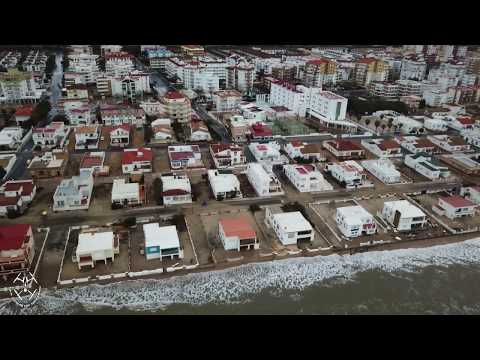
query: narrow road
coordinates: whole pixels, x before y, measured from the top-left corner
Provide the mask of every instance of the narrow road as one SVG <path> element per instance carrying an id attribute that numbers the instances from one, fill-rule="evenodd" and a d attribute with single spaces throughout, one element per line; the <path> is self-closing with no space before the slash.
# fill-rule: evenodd
<path id="1" fill-rule="evenodd" d="M 206 123 L 210 126 L 212 130 L 220 136 L 222 144 L 223 143 L 231 143 L 230 137 L 228 132 L 224 125 L 222 124 L 218 121 L 214 119 L 206 112 L 205 108 L 200 105 L 194 104 L 192 107 L 202 119 Z"/>

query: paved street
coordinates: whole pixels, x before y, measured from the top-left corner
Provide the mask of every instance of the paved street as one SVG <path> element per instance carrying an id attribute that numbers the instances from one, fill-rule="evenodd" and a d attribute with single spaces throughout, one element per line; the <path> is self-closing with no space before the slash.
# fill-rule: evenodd
<path id="1" fill-rule="evenodd" d="M 204 122 L 208 124 L 211 128 L 214 131 L 220 136 L 222 144 L 223 143 L 229 143 L 231 142 L 229 134 L 225 126 L 218 121 L 214 119 L 210 116 L 202 105 L 195 104 L 191 107 L 193 107 Z"/>

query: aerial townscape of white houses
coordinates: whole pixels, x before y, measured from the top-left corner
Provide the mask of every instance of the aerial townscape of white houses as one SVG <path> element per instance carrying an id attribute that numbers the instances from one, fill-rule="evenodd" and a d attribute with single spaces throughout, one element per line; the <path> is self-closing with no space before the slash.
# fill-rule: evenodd
<path id="1" fill-rule="evenodd" d="M 448 237 L 455 234 L 480 232 L 480 49 L 461 45 L 342 46 L 98 45 L 72 45 L 52 48 L 38 45 L 27 50 L 11 46 L 0 51 L 0 216 L 5 225 L 0 225 L 0 277 L 2 281 L 42 262 L 43 243 L 62 230 L 64 253 L 56 285 L 157 274 L 192 269 L 206 264 L 233 264 L 262 258 L 343 252 L 386 243 Z"/>

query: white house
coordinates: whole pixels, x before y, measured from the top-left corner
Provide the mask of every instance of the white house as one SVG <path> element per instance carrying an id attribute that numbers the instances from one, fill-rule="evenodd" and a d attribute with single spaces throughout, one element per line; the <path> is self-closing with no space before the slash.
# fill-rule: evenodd
<path id="1" fill-rule="evenodd" d="M 81 232 L 78 236 L 78 242 L 75 253 L 76 261 L 80 270 L 84 267 L 89 266 L 94 268 L 97 261 L 103 261 L 106 265 L 109 258 L 113 263 L 114 257 L 120 253 L 118 236 L 110 231 L 94 232 Z"/>
<path id="2" fill-rule="evenodd" d="M 454 153 L 461 152 L 466 152 L 470 151 L 471 147 L 468 143 L 459 136 L 439 135 L 433 135 L 427 137 L 430 141 L 440 148 L 446 151 Z"/>
<path id="3" fill-rule="evenodd" d="M 287 143 L 284 147 L 285 151 L 291 159 L 301 158 L 305 160 L 324 161 L 326 160 L 325 156 L 323 155 L 319 145 L 317 144 L 310 144 L 296 140 Z"/>
<path id="4" fill-rule="evenodd" d="M 42 147 L 52 148 L 58 145 L 65 140 L 68 135 L 70 128 L 65 126 L 63 122 L 53 122 L 45 127 L 40 128 L 38 127 L 33 129 L 32 133 L 32 137 L 34 146 L 38 145 Z"/>
<path id="5" fill-rule="evenodd" d="M 177 145 L 173 146 L 168 146 L 168 154 L 170 162 L 171 169 L 192 168 L 203 168 L 204 166 L 201 156 L 201 152 L 198 145 Z"/>
<path id="6" fill-rule="evenodd" d="M 335 220 L 338 228 L 345 237 L 357 237 L 363 235 L 368 235 L 375 234 L 377 230 L 376 224 L 372 215 L 361 206 L 349 206 L 337 208 Z"/>
<path id="7" fill-rule="evenodd" d="M 192 203 L 191 184 L 187 175 L 178 173 L 173 173 L 169 174 L 165 174 L 161 176 L 162 186 L 162 192 L 163 204 L 166 205 L 183 204 Z"/>
<path id="8" fill-rule="evenodd" d="M 368 171 L 377 178 L 386 184 L 390 184 L 399 183 L 401 180 L 401 173 L 396 169 L 394 164 L 390 160 L 386 159 L 378 159 L 376 160 L 365 160 L 361 162 L 361 165 Z"/>
<path id="9" fill-rule="evenodd" d="M 287 164 L 288 160 L 280 153 L 280 145 L 276 142 L 272 142 L 261 144 L 263 143 L 256 143 L 254 142 L 249 144 L 248 148 L 252 154 L 258 162 L 265 162 L 269 163 L 273 165 L 277 164 L 280 165 Z"/>
<path id="10" fill-rule="evenodd" d="M 83 209 L 88 210 L 93 190 L 93 175 L 91 170 L 81 171 L 79 176 L 74 176 L 70 179 L 64 179 L 58 186 L 53 196 L 53 210 L 56 211 L 78 210 Z"/>
<path id="11" fill-rule="evenodd" d="M 111 200 L 112 204 L 124 206 L 134 205 L 138 205 L 142 203 L 140 187 L 139 183 L 127 183 L 125 179 L 114 179 L 112 189 Z"/>
<path id="12" fill-rule="evenodd" d="M 471 186 L 469 187 L 462 187 L 460 191 L 460 195 L 470 200 L 475 203 L 475 204 L 480 205 L 480 186 Z"/>
<path id="13" fill-rule="evenodd" d="M 283 169 L 286 176 L 299 192 L 328 191 L 333 190 L 333 186 L 326 181 L 321 173 L 320 173 L 315 166 L 309 164 L 307 165 L 292 165 L 288 164 L 283 166 Z"/>
<path id="14" fill-rule="evenodd" d="M 141 147 L 142 148 L 124 149 L 122 156 L 122 170 L 123 174 L 144 173 L 148 173 L 152 172 L 152 165 L 153 153 L 151 148 L 147 148 Z"/>
<path id="15" fill-rule="evenodd" d="M 423 154 L 419 153 L 414 155 L 406 154 L 404 161 L 405 165 L 416 171 L 422 175 L 432 180 L 436 180 L 440 178 L 446 178 L 450 176 L 450 172 L 448 167 L 438 165 L 432 162 L 432 158 Z"/>
<path id="16" fill-rule="evenodd" d="M 122 124 L 122 125 L 113 126 L 111 129 L 109 133 L 110 137 L 110 146 L 117 147 L 125 147 L 129 145 L 130 137 L 130 125 L 126 124 Z"/>
<path id="17" fill-rule="evenodd" d="M 360 147 L 357 143 L 350 140 L 337 139 L 335 140 L 327 140 L 323 142 L 323 147 L 335 156 L 338 160 L 356 159 L 365 158 L 365 150 Z"/>
<path id="18" fill-rule="evenodd" d="M 242 249 L 259 249 L 259 242 L 256 233 L 246 217 L 238 217 L 236 218 L 223 218 L 219 220 L 219 239 L 221 240 L 225 250 L 235 250 L 239 251 Z"/>
<path id="19" fill-rule="evenodd" d="M 222 169 L 226 168 L 244 166 L 246 163 L 246 158 L 242 147 L 234 144 L 220 144 L 210 144 L 210 153 L 217 169 Z"/>
<path id="20" fill-rule="evenodd" d="M 455 196 L 441 197 L 438 200 L 438 204 L 432 206 L 432 210 L 439 215 L 445 216 L 450 219 L 454 219 L 463 217 L 468 216 L 474 216 L 478 205 L 471 201 L 458 195 L 453 195 Z"/>
<path id="21" fill-rule="evenodd" d="M 248 163 L 246 172 L 248 180 L 255 190 L 258 196 L 266 196 L 283 195 L 283 191 L 279 179 L 275 176 L 273 172 L 267 172 L 261 164 L 257 163 Z"/>
<path id="22" fill-rule="evenodd" d="M 9 211 L 16 211 L 23 214 L 25 207 L 32 202 L 35 196 L 36 192 L 36 187 L 32 180 L 17 180 L 15 181 L 8 181 L 1 186 L 0 187 L 0 216 L 6 216 Z"/>
<path id="23" fill-rule="evenodd" d="M 448 122 L 445 121 L 440 119 L 435 119 L 426 118 L 424 121 L 424 127 L 428 130 L 438 132 L 443 132 L 447 131 L 448 127 Z"/>
<path id="24" fill-rule="evenodd" d="M 402 156 L 401 148 L 400 144 L 396 141 L 391 139 L 365 139 L 361 141 L 361 145 L 375 155 L 381 158 L 392 157 L 397 157 Z"/>
<path id="25" fill-rule="evenodd" d="M 184 256 L 184 252 L 181 246 L 176 227 L 173 225 L 160 227 L 158 223 L 143 224 L 144 237 L 145 239 L 145 254 L 147 260 L 158 259 L 161 261 L 164 259 L 182 259 Z"/>
<path id="26" fill-rule="evenodd" d="M 276 213 L 269 207 L 266 208 L 266 221 L 272 228 L 283 245 L 294 245 L 301 241 L 313 241 L 314 237 L 314 231 L 311 225 L 303 216 L 300 211 L 281 213 Z"/>
<path id="27" fill-rule="evenodd" d="M 75 139 L 75 150 L 84 149 L 97 149 L 99 144 L 100 138 L 100 125 L 85 125 L 83 126 L 79 126 L 74 129 Z"/>
<path id="28" fill-rule="evenodd" d="M 339 163 L 330 163 L 325 166 L 325 171 L 330 173 L 333 177 L 348 189 L 358 188 L 368 184 L 367 174 L 363 168 L 356 161 L 349 160 Z"/>
<path id="29" fill-rule="evenodd" d="M 173 130 L 171 126 L 171 120 L 168 118 L 160 118 L 155 120 L 151 123 L 154 139 L 158 141 L 171 140 L 173 137 Z"/>
<path id="30" fill-rule="evenodd" d="M 427 217 L 424 212 L 406 200 L 386 201 L 380 215 L 384 219 L 398 231 L 409 231 L 424 227 L 427 221 Z"/>
<path id="31" fill-rule="evenodd" d="M 413 136 L 403 136 L 395 139 L 395 141 L 399 142 L 402 148 L 407 150 L 412 153 L 416 154 L 420 153 L 433 154 L 436 148 L 432 142 L 426 138 Z"/>
<path id="32" fill-rule="evenodd" d="M 208 128 L 203 121 L 193 121 L 193 119 L 190 123 L 190 141 L 209 141 L 211 140 L 211 136 Z"/>
<path id="33" fill-rule="evenodd" d="M 221 173 L 217 170 L 208 170 L 208 177 L 211 189 L 216 199 L 220 198 L 224 199 L 242 197 L 242 194 L 240 190 L 240 183 L 236 175 L 232 173 Z"/>
<path id="34" fill-rule="evenodd" d="M 109 171 L 109 168 L 104 166 L 105 152 L 88 152 L 84 154 L 80 163 L 80 172 L 87 169 L 91 169 L 94 175 L 107 175 Z"/>
<path id="35" fill-rule="evenodd" d="M 162 113 L 165 111 L 164 106 L 160 101 L 154 100 L 144 100 L 146 101 L 142 101 L 139 103 L 139 107 L 143 109 L 146 114 L 150 116 L 154 116 Z"/>

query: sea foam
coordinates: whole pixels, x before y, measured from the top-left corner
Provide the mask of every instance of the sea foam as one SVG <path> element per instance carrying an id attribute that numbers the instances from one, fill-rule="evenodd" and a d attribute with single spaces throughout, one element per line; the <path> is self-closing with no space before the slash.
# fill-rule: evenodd
<path id="1" fill-rule="evenodd" d="M 480 238 L 457 243 L 424 248 L 369 252 L 346 256 L 335 255 L 288 259 L 262 263 L 249 264 L 224 270 L 192 274 L 164 279 L 154 279 L 134 280 L 104 285 L 89 285 L 68 289 L 42 290 L 41 297 L 33 307 L 20 310 L 10 299 L 0 301 L 0 314 L 64 314 L 75 313 L 80 308 L 95 308 L 103 305 L 115 309 L 126 308 L 140 310 L 156 310 L 175 303 L 199 304 L 214 303 L 236 303 L 244 301 L 265 289 L 277 290 L 301 290 L 328 279 L 335 279 L 342 282 L 354 280 L 357 274 L 364 271 L 377 270 L 391 273 L 396 271 L 416 272 L 428 266 L 447 266 L 453 264 L 480 264 Z"/>

